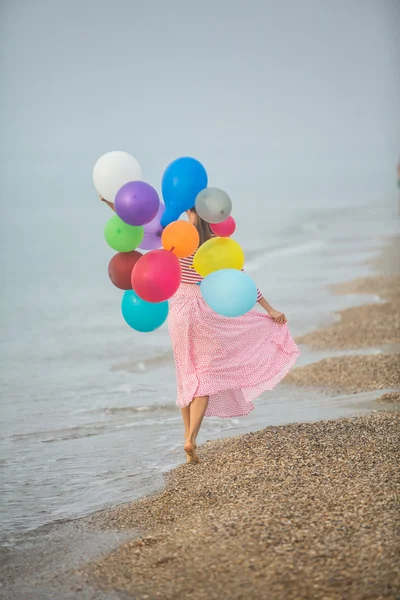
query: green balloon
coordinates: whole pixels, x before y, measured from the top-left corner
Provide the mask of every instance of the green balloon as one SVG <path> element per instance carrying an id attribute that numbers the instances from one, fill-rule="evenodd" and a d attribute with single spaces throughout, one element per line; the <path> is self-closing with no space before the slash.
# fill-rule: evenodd
<path id="1" fill-rule="evenodd" d="M 129 225 L 124 222 L 115 214 L 107 223 L 104 231 L 105 239 L 110 247 L 119 252 L 129 252 L 137 248 L 143 240 L 144 234 L 144 226 L 135 226 Z"/>

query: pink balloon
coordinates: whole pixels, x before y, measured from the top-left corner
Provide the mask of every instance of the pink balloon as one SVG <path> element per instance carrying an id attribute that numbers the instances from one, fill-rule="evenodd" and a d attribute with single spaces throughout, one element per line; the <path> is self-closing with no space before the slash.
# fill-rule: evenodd
<path id="1" fill-rule="evenodd" d="M 228 216 L 223 222 L 214 224 L 209 223 L 211 229 L 217 236 L 222 237 L 228 237 L 232 235 L 235 231 L 236 227 L 236 223 L 232 216 Z"/>
<path id="2" fill-rule="evenodd" d="M 151 251 L 142 257 L 135 265 L 132 271 L 132 276 L 131 281 L 133 289 L 140 298 L 148 302 L 161 302 L 169 299 L 175 294 L 181 282 L 181 268 L 178 258 L 171 252 L 163 249 Z"/>

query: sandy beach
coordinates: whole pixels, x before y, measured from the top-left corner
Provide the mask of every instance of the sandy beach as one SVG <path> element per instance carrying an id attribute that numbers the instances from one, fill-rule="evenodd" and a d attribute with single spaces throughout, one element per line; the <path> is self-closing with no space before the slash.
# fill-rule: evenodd
<path id="1" fill-rule="evenodd" d="M 399 551 L 394 529 L 398 523 L 398 479 L 396 480 L 400 423 L 399 414 L 376 413 L 367 417 L 268 428 L 263 431 L 205 445 L 201 449 L 202 464 L 194 470 L 183 465 L 170 474 L 166 489 L 156 497 L 119 510 L 105 525 L 114 528 L 140 527 L 143 533 L 141 538 L 122 546 L 115 552 L 90 567 L 89 572 L 102 586 L 131 593 L 137 598 L 247 599 L 252 598 L 395 598 L 400 581 L 397 559 Z"/>
<path id="2" fill-rule="evenodd" d="M 376 392 L 375 401 L 367 406 L 368 414 L 333 420 L 275 426 L 231 438 L 205 442 L 199 449 L 201 462 L 197 466 L 183 464 L 168 473 L 164 489 L 157 494 L 94 515 L 45 533 L 48 537 L 36 555 L 37 565 L 46 565 L 37 571 L 29 553 L 21 553 L 13 573 L 4 572 L 4 598 L 22 598 L 28 589 L 31 598 L 126 599 L 243 599 L 258 598 L 268 600 L 305 599 L 398 599 L 400 592 L 399 496 L 400 480 L 398 469 L 400 429 L 399 398 L 399 309 L 398 240 L 392 240 L 372 265 L 378 274 L 331 287 L 334 294 L 367 294 L 368 302 L 362 306 L 346 308 L 339 313 L 337 322 L 298 338 L 297 343 L 324 350 L 326 356 L 317 362 L 295 368 L 283 383 L 331 396 L 342 393 Z M 66 557 L 60 570 L 48 557 L 60 555 L 60 540 Z"/>
<path id="3" fill-rule="evenodd" d="M 84 576 L 103 588 L 117 590 L 143 598 L 246 599 L 327 598 L 397 598 L 400 591 L 400 545 L 398 541 L 399 505 L 398 447 L 400 436 L 400 417 L 396 409 L 359 417 L 267 428 L 258 432 L 204 444 L 200 449 L 201 463 L 196 467 L 180 466 L 169 474 L 166 487 L 160 494 L 120 508 L 98 522 L 99 527 L 119 530 L 138 529 L 141 536 L 81 571 Z M 386 389 L 394 390 L 378 395 L 381 407 L 394 409 L 399 401 L 399 276 L 394 272 L 398 264 L 393 258 L 398 252 L 398 240 L 392 240 L 374 265 L 382 274 L 334 286 L 333 294 L 365 294 L 377 297 L 374 302 L 340 311 L 340 321 L 297 339 L 299 343 L 325 349 L 355 350 L 354 354 L 328 357 L 316 363 L 294 369 L 285 381 L 292 384 L 320 388 L 335 393 Z M 356 349 L 374 349 L 372 354 L 358 354 Z"/>

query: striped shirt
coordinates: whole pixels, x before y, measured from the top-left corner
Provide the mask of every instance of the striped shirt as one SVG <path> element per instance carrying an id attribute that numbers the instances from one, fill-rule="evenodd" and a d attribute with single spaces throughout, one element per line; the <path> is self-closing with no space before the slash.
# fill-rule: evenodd
<path id="1" fill-rule="evenodd" d="M 199 284 L 203 281 L 203 277 L 193 269 L 192 264 L 193 266 L 194 253 L 192 255 L 186 258 L 180 258 L 179 260 L 181 267 L 182 273 L 182 277 L 181 282 L 187 284 Z M 257 289 L 257 303 L 263 296 L 260 290 Z M 244 269 L 241 270 L 244 271 Z"/>

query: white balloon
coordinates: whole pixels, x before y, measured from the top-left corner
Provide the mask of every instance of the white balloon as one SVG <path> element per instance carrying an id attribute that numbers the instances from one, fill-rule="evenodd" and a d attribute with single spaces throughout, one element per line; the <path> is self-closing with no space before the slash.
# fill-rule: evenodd
<path id="1" fill-rule="evenodd" d="M 137 160 L 131 155 L 123 151 L 112 151 L 101 156 L 96 163 L 93 170 L 93 179 L 94 185 L 99 195 L 108 200 L 114 202 L 115 196 L 119 189 L 126 183 L 133 181 L 142 179 L 142 170 Z"/>

